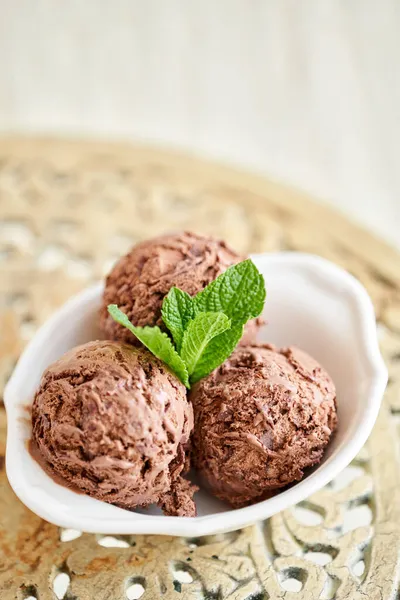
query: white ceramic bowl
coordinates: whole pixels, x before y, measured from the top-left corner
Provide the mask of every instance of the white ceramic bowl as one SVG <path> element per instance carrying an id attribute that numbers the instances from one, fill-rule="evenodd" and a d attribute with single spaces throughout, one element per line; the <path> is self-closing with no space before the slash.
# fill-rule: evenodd
<path id="1" fill-rule="evenodd" d="M 5 401 L 8 417 L 8 428 L 6 466 L 9 480 L 16 494 L 26 506 L 43 518 L 59 526 L 107 534 L 131 534 L 136 533 L 181 535 L 193 537 L 236 529 L 274 514 L 302 500 L 322 487 L 340 473 L 361 449 L 371 431 L 377 415 L 387 380 L 387 372 L 379 351 L 373 306 L 364 288 L 351 275 L 323 259 L 298 253 L 256 255 L 251 257 L 265 277 L 268 292 L 265 313 L 268 323 L 260 338 L 282 346 L 297 345 L 315 357 L 330 373 L 337 387 L 339 427 L 321 463 L 300 482 L 272 498 L 235 511 L 202 490 L 196 496 L 199 517 L 191 518 L 162 516 L 158 508 L 130 512 L 74 492 L 55 483 L 30 456 L 26 446 L 31 433 L 26 407 L 30 405 L 44 369 L 71 347 L 98 338 L 97 317 L 102 291 L 102 284 L 91 287 L 69 301 L 39 330 L 24 352 L 5 390 Z"/>

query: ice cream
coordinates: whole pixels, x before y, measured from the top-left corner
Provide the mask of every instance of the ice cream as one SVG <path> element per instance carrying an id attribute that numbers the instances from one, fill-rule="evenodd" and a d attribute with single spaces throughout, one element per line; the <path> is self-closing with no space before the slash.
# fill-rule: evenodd
<path id="1" fill-rule="evenodd" d="M 195 516 L 194 487 L 181 476 L 188 468 L 188 453 L 189 439 L 193 424 L 192 408 L 186 397 L 186 389 L 166 367 L 147 350 L 112 341 L 88 342 L 71 350 L 46 370 L 34 399 L 32 411 L 33 443 L 49 471 L 72 487 L 98 499 L 129 509 L 157 502 L 167 515 Z"/>
<path id="2" fill-rule="evenodd" d="M 210 375 L 196 384 L 190 395 L 194 410 L 195 424 L 193 436 L 193 461 L 214 494 L 221 499 L 237 507 L 267 498 L 279 489 L 302 478 L 305 469 L 319 462 L 337 423 L 335 386 L 326 371 L 311 357 L 297 348 L 279 350 L 269 345 L 257 345 L 237 348 L 228 360 Z"/>
<path id="3" fill-rule="evenodd" d="M 107 305 L 116 304 L 124 312 L 135 326 L 156 325 L 162 326 L 161 313 L 162 301 L 173 285 L 192 295 L 197 293 L 232 265 L 244 259 L 231 249 L 222 241 L 188 232 L 176 234 L 163 236 L 143 242 L 133 247 L 129 253 L 121 258 L 107 277 L 100 317 L 100 325 L 107 338 L 138 344 L 137 339 L 126 329 L 117 324 L 107 312 Z M 248 322 L 241 343 L 254 343 L 257 331 L 262 321 L 259 319 Z"/>

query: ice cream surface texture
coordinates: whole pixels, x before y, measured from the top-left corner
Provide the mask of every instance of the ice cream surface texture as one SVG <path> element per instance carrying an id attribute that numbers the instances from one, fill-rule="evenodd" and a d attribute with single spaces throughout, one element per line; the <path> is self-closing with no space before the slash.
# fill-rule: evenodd
<path id="1" fill-rule="evenodd" d="M 312 358 L 304 352 L 294 347 L 279 350 L 269 345 L 257 345 L 237 348 L 227 361 L 206 378 L 200 381 L 193 387 L 190 397 L 194 408 L 195 426 L 193 436 L 193 461 L 216 496 L 237 508 L 269 497 L 283 487 L 302 478 L 305 468 L 319 463 L 337 423 L 335 386 L 326 371 Z"/>
<path id="2" fill-rule="evenodd" d="M 175 286 L 193 296 L 202 290 L 229 267 L 242 261 L 243 257 L 232 250 L 222 241 L 188 232 L 167 235 L 143 242 L 133 247 L 131 251 L 120 259 L 107 277 L 100 317 L 100 325 L 107 338 L 138 344 L 138 340 L 127 330 L 113 320 L 106 309 L 109 304 L 116 304 L 135 326 L 162 326 L 161 309 L 163 300 L 171 288 Z M 247 323 L 242 343 L 253 342 L 261 320 L 254 320 Z"/>
<path id="3" fill-rule="evenodd" d="M 181 476 L 189 466 L 187 453 L 193 422 L 192 407 L 187 400 L 185 388 L 163 363 L 145 349 L 110 341 L 95 341 L 72 349 L 45 371 L 34 399 L 32 411 L 33 442 L 49 470 L 72 487 L 98 499 L 129 509 L 157 502 L 168 515 L 194 516 L 193 486 Z"/>

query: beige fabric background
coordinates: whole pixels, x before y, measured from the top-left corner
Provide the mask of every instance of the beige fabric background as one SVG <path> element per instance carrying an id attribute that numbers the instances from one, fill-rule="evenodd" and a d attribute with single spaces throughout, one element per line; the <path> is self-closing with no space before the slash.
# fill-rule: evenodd
<path id="1" fill-rule="evenodd" d="M 400 2 L 387 0 L 214 0 L 84 0 L 0 0 L 0 131 L 57 133 L 150 140 L 237 163 L 290 182 L 341 208 L 400 248 L 400 35 Z"/>

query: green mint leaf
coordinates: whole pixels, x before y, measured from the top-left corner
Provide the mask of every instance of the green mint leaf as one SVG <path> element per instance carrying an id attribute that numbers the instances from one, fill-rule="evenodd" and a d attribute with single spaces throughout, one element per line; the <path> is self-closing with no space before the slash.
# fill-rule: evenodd
<path id="1" fill-rule="evenodd" d="M 208 375 L 228 358 L 232 353 L 243 335 L 243 325 L 237 325 L 213 338 L 207 346 L 190 377 L 191 383 L 195 383 Z"/>
<path id="2" fill-rule="evenodd" d="M 164 323 L 170 331 L 173 337 L 176 347 L 179 353 L 182 344 L 183 336 L 185 330 L 189 322 L 194 316 L 193 298 L 189 294 L 173 286 L 164 300 L 162 306 L 162 318 Z"/>
<path id="3" fill-rule="evenodd" d="M 241 324 L 245 324 L 248 320 L 259 316 L 263 309 L 266 296 L 266 292 L 264 279 L 252 261 L 248 259 L 229 268 L 194 297 L 194 305 L 196 314 L 200 312 L 223 312 L 231 319 L 232 327 Z"/>
<path id="4" fill-rule="evenodd" d="M 125 327 L 139 339 L 145 347 L 166 364 L 187 388 L 190 388 L 188 372 L 185 364 L 175 349 L 170 338 L 166 333 L 161 331 L 159 327 L 135 327 L 124 313 L 114 304 L 108 305 L 108 312 L 116 322 Z"/>
<path id="5" fill-rule="evenodd" d="M 230 328 L 230 320 L 224 313 L 206 312 L 204 313 L 199 313 L 189 324 L 184 334 L 181 351 L 181 357 L 185 363 L 190 377 L 196 371 L 198 364 L 202 359 L 203 355 L 206 351 L 208 344 L 217 336 Z"/>

